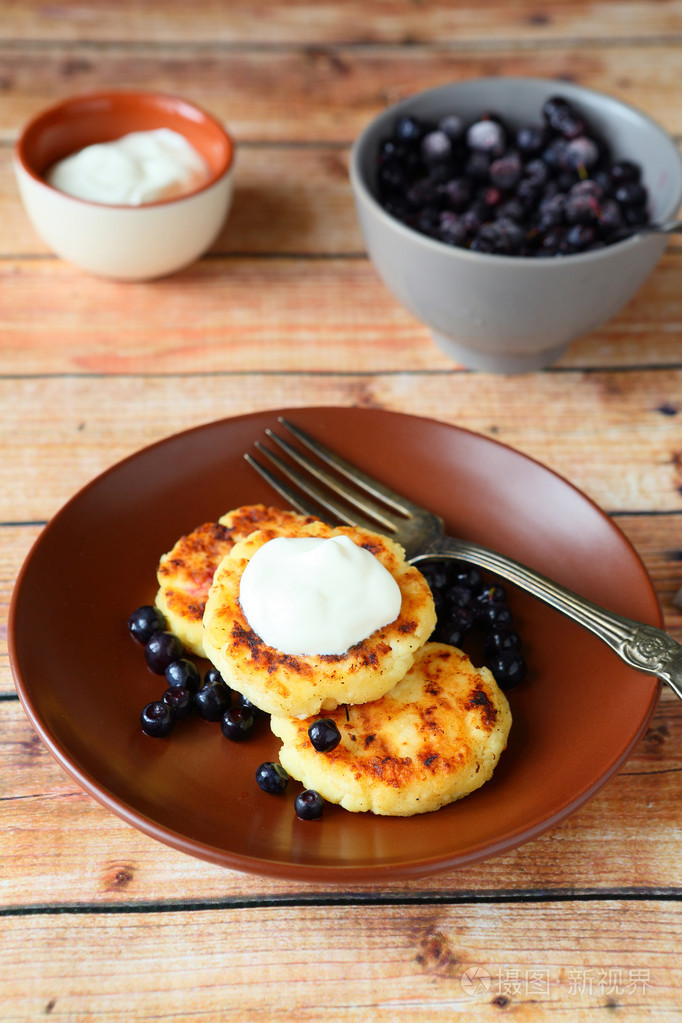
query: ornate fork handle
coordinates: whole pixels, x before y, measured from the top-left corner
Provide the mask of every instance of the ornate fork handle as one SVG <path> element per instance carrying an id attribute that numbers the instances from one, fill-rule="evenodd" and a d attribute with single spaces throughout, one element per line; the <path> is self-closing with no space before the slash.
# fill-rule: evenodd
<path id="1" fill-rule="evenodd" d="M 542 600 L 588 629 L 608 645 L 631 667 L 656 676 L 670 686 L 682 700 L 682 646 L 664 631 L 611 612 L 576 594 L 541 574 L 505 556 L 470 542 L 447 537 L 435 539 L 426 551 L 410 559 L 413 564 L 435 555 L 457 558 L 491 570 Z"/>

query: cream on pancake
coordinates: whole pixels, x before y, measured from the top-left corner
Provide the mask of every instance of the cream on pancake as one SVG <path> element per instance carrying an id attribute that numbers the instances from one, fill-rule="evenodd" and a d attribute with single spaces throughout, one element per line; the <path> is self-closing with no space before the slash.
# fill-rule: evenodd
<path id="1" fill-rule="evenodd" d="M 508 702 L 487 668 L 477 669 L 460 649 L 446 645 L 428 642 L 417 654 L 412 668 L 388 694 L 372 703 L 338 708 L 323 715 L 336 722 L 342 741 L 329 753 L 316 752 L 310 741 L 307 730 L 316 717 L 305 719 L 272 717 L 271 730 L 283 741 L 279 761 L 290 775 L 328 800 L 352 811 L 369 811 L 381 815 L 406 816 L 432 811 L 467 795 L 489 780 L 505 747 L 512 722 Z"/>
<path id="2" fill-rule="evenodd" d="M 377 533 L 350 527 L 333 528 L 321 522 L 278 529 L 263 528 L 235 545 L 216 570 L 204 614 L 204 649 L 229 686 L 241 693 L 263 710 L 274 715 L 307 716 L 342 703 L 365 703 L 384 695 L 402 678 L 413 662 L 415 652 L 432 633 L 436 619 L 433 599 L 427 581 L 418 570 L 406 562 L 403 548 Z M 239 599 L 241 576 L 251 557 L 269 540 L 281 535 L 325 538 L 344 535 L 371 552 L 396 580 L 401 592 L 401 608 L 397 618 L 341 654 L 287 654 L 267 645 L 251 628 L 243 613 Z"/>
<path id="3" fill-rule="evenodd" d="M 170 551 L 161 557 L 157 572 L 159 587 L 155 602 L 166 618 L 170 630 L 176 634 L 188 651 L 202 657 L 204 656 L 202 623 L 205 605 L 216 568 L 235 543 L 259 528 L 266 526 L 271 529 L 290 528 L 294 525 L 309 524 L 316 519 L 293 512 L 259 504 L 242 506 L 225 514 L 216 522 L 206 522 L 179 539 Z"/>

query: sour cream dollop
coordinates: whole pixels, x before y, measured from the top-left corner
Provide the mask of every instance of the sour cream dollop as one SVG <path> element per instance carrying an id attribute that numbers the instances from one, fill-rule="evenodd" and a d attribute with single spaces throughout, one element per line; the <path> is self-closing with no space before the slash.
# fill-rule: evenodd
<path id="1" fill-rule="evenodd" d="M 128 205 L 135 206 L 176 197 L 192 191 L 210 178 L 210 171 L 205 161 L 183 135 L 167 128 L 134 132 L 113 141 L 93 144 L 59 161 L 51 167 L 46 176 L 48 183 L 60 191 L 78 198 L 108 205 Z"/>
<path id="2" fill-rule="evenodd" d="M 246 566 L 240 584 L 240 603 L 249 625 L 265 643 L 287 654 L 343 654 L 352 646 L 396 619 L 401 609 L 401 591 L 395 579 L 376 557 L 345 535 L 328 538 L 280 537 L 270 540 L 257 550 Z"/>

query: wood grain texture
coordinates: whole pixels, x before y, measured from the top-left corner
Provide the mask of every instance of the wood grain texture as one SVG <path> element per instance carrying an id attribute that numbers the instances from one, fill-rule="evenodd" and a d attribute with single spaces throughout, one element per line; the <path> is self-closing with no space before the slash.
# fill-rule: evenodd
<path id="1" fill-rule="evenodd" d="M 575 81 L 611 94 L 646 111 L 675 135 L 682 135 L 682 113 L 675 92 L 679 79 L 679 44 L 666 37 L 650 47 L 627 44 L 601 48 L 587 47 L 579 42 L 536 48 L 489 42 L 481 48 L 386 46 L 282 49 L 275 55 L 268 49 L 241 47 L 230 51 L 183 42 L 160 53 L 158 47 L 143 42 L 131 48 L 114 41 L 111 45 L 38 42 L 27 48 L 0 42 L 0 65 L 6 87 L 0 103 L 0 140 L 12 141 L 22 124 L 41 109 L 71 94 L 123 86 L 179 93 L 202 105 L 227 124 L 238 142 L 351 142 L 378 111 L 412 93 L 448 82 L 489 75 L 532 76 Z"/>
<path id="2" fill-rule="evenodd" d="M 183 1019 L 310 1021 L 333 1017 L 351 1021 L 382 1020 L 450 1021 L 454 1018 L 493 1020 L 506 1008 L 525 1020 L 541 1020 L 550 1009 L 559 1018 L 596 1020 L 609 1010 L 634 1023 L 674 1016 L 681 977 L 674 941 L 679 941 L 682 924 L 679 905 L 655 900 L 586 902 L 578 900 L 559 904 L 369 907 L 316 907 L 216 909 L 202 913 L 165 912 L 69 915 L 31 915 L 2 921 L 8 948 L 2 962 L 5 1018 L 27 1020 L 47 1014 L 54 1019 L 100 1018 L 125 1021 L 158 1018 L 169 1010 Z M 481 993 L 469 993 L 466 970 L 484 971 L 486 982 Z M 40 947 L 46 962 L 39 973 L 32 966 L 32 951 Z M 632 928 L 635 917 L 642 928 L 634 942 Z M 285 998 L 279 980 L 287 976 Z"/>
<path id="3" fill-rule="evenodd" d="M 538 75 L 580 82 L 634 103 L 682 140 L 679 84 L 682 49 L 682 0 L 463 1 L 247 0 L 97 0 L 0 0 L 0 848 L 0 1020 L 150 1021 L 161 1018 L 247 1023 L 496 1020 L 503 1012 L 523 1021 L 672 1021 L 679 1017 L 682 703 L 666 690 L 644 737 L 622 769 L 580 811 L 531 842 L 489 861 L 426 878 L 341 889 L 251 876 L 192 859 L 136 831 L 77 788 L 43 746 L 15 696 L 8 655 L 7 620 L 13 586 L 29 548 L 61 505 L 100 472 L 146 444 L 199 424 L 256 410 L 308 405 L 375 407 L 432 417 L 508 443 L 564 475 L 604 508 L 630 540 L 651 575 L 669 631 L 682 641 L 682 608 L 672 602 L 682 583 L 682 240 L 675 238 L 644 288 L 618 317 L 579 341 L 547 372 L 507 378 L 467 372 L 443 357 L 424 329 L 393 300 L 365 258 L 347 175 L 349 144 L 377 111 L 409 93 L 448 81 L 489 74 Z M 19 202 L 11 165 L 12 145 L 23 123 L 45 105 L 75 92 L 125 85 L 184 93 L 229 125 L 238 142 L 234 210 L 208 256 L 169 280 L 134 287 L 98 281 L 54 258 L 36 235 Z M 470 967 L 484 971 L 478 992 L 463 974 Z"/>
<path id="4" fill-rule="evenodd" d="M 435 346 L 427 329 L 397 304 L 366 259 L 208 258 L 172 278 L 134 285 L 95 279 L 62 262 L 50 259 L 0 260 L 0 375 L 31 376 L 38 374 L 212 374 L 224 372 L 309 372 L 345 374 L 352 372 L 410 372 L 451 370 L 458 367 Z M 679 361 L 679 290 L 682 260 L 678 253 L 667 254 L 637 296 L 608 324 L 575 342 L 554 367 L 571 368 L 675 366 Z"/>
<path id="5" fill-rule="evenodd" d="M 420 374 L 304 373 L 290 372 L 145 376 L 65 375 L 0 378 L 0 433 L 16 453 L 4 467 L 6 486 L 0 490 L 0 522 L 47 520 L 74 492 L 101 471 L 145 445 L 186 428 L 246 412 L 302 405 L 375 407 L 433 418 L 491 436 L 541 461 L 577 485 L 608 512 L 679 513 L 682 508 L 680 404 L 682 369 L 619 373 L 614 371 L 534 374 L 522 379 L 455 373 Z M 535 418 L 528 409 L 543 410 Z"/>
<path id="6" fill-rule="evenodd" d="M 483 45 L 491 39 L 519 40 L 527 45 L 567 37 L 608 46 L 618 39 L 635 39 L 645 42 L 680 33 L 682 6 L 677 0 L 654 4 L 639 0 L 596 4 L 562 0 L 540 5 L 534 0 L 518 0 L 512 5 L 496 0 L 452 4 L 444 0 L 415 3 L 411 0 L 374 0 L 370 8 L 359 0 L 314 3 L 309 0 L 262 0 L 258 2 L 207 0 L 191 7 L 181 0 L 149 0 L 144 4 L 131 0 L 100 0 L 95 8 L 89 0 L 73 0 L 63 5 L 47 5 L 41 0 L 3 0 L 3 10 L 10 28 L 5 37 L 32 43 L 38 39 L 138 43 L 141 39 L 167 45 L 185 42 L 188 37 L 205 43 L 231 45 L 248 43 L 271 46 L 377 42 L 404 45 L 451 42 Z"/>

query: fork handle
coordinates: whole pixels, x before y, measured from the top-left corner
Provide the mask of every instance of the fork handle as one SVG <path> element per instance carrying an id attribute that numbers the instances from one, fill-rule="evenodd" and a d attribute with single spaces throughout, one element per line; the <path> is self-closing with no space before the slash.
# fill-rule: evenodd
<path id="1" fill-rule="evenodd" d="M 433 542 L 428 551 L 410 559 L 413 564 L 436 556 L 454 558 L 470 562 L 493 571 L 527 591 L 588 629 L 613 649 L 624 662 L 633 668 L 656 676 L 672 688 L 676 695 L 682 699 L 682 646 L 661 629 L 625 617 L 610 611 L 584 598 L 537 572 L 503 555 L 473 543 L 444 536 Z"/>

